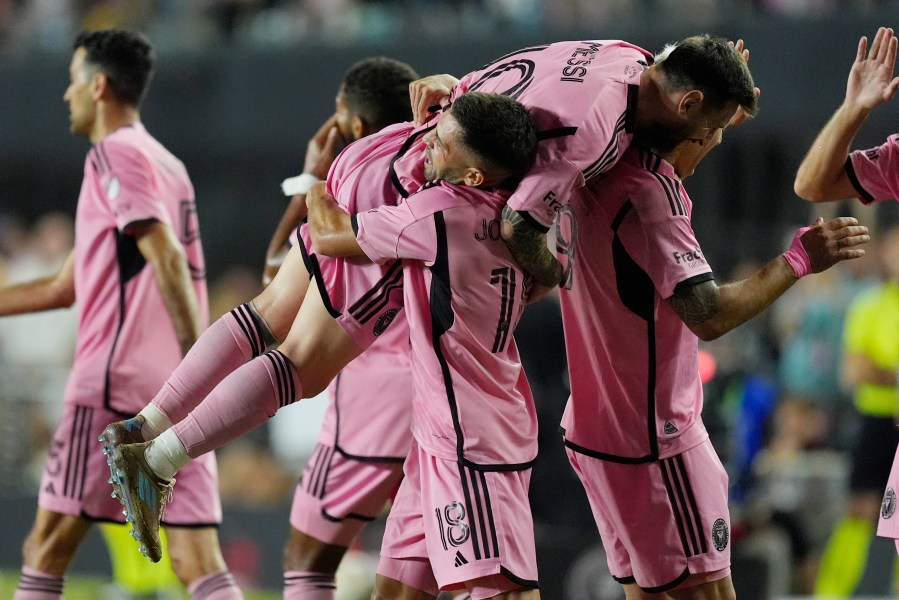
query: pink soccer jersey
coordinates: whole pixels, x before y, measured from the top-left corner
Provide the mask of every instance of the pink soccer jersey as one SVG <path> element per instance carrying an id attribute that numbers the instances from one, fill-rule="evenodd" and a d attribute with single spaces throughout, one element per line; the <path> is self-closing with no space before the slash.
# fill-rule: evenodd
<path id="1" fill-rule="evenodd" d="M 375 460 L 400 461 L 406 456 L 412 441 L 410 427 L 412 398 L 413 394 L 410 360 L 409 328 L 404 317 L 395 320 L 369 349 L 344 367 L 328 388 L 330 402 L 323 421 L 320 441 L 326 441 L 344 455 L 369 461 Z"/>
<path id="2" fill-rule="evenodd" d="M 586 186 L 561 213 L 557 225 L 557 250 L 566 267 L 561 300 L 572 393 L 563 416 L 566 444 L 572 449 L 595 457 L 626 462 L 646 462 L 672 456 L 700 443 L 707 435 L 701 421 L 702 391 L 698 371 L 698 341 L 666 301 L 678 285 L 712 279 L 712 275 L 689 222 L 693 205 L 669 164 L 652 153 L 630 148 L 611 175 Z"/>
<path id="3" fill-rule="evenodd" d="M 377 262 L 404 259 L 404 300 L 411 336 L 413 377 L 415 386 L 412 422 L 413 435 L 424 450 L 440 458 L 459 461 L 470 466 L 503 466 L 526 468 L 536 456 L 537 424 L 534 404 L 520 361 L 512 333 L 519 319 L 526 293 L 524 275 L 499 236 L 499 216 L 507 196 L 438 181 L 426 186 L 396 207 L 384 207 L 356 215 L 357 239 L 368 257 Z"/>
<path id="4" fill-rule="evenodd" d="M 182 358 L 179 343 L 152 270 L 139 251 L 131 229 L 142 222 L 157 221 L 170 225 L 184 247 L 196 291 L 203 327 L 208 323 L 205 265 L 201 244 L 193 188 L 183 164 L 150 135 L 139 122 L 119 129 L 94 146 L 87 156 L 76 215 L 75 286 L 79 315 L 76 354 L 65 397 L 66 401 L 85 406 L 98 406 L 129 415 L 135 414 L 155 395 Z"/>
<path id="5" fill-rule="evenodd" d="M 899 133 L 891 136 L 881 145 L 874 148 L 852 152 L 846 162 L 846 169 L 851 181 L 859 193 L 860 200 L 867 204 L 878 201 L 890 199 L 899 199 Z"/>
<path id="6" fill-rule="evenodd" d="M 585 181 L 610 169 L 630 144 L 635 122 L 636 103 L 641 74 L 653 57 L 646 51 L 619 40 L 569 41 L 528 48 L 506 55 L 463 77 L 452 93 L 451 100 L 468 91 L 492 92 L 506 94 L 520 102 L 530 110 L 538 130 L 538 151 L 535 163 L 517 187 L 509 201 L 509 207 L 527 212 L 538 222 L 548 227 L 568 198 L 572 190 L 581 187 Z M 404 159 L 395 164 L 394 174 L 399 181 L 416 161 Z"/>
<path id="7" fill-rule="evenodd" d="M 349 337 L 362 349 L 367 348 L 384 333 L 402 310 L 402 264 L 398 261 L 383 265 L 373 263 L 363 257 L 347 258 L 334 258 L 316 254 L 311 244 L 308 228 L 304 223 L 299 230 L 300 246 L 307 269 L 314 276 L 326 308 Z M 425 128 L 416 133 L 411 123 L 393 125 L 352 143 L 335 159 L 328 176 L 327 191 L 345 211 L 351 214 L 383 205 L 395 205 L 400 197 L 388 173 L 397 155 L 429 129 Z M 423 181 L 423 163 L 410 170 L 410 179 L 404 180 L 417 188 Z"/>

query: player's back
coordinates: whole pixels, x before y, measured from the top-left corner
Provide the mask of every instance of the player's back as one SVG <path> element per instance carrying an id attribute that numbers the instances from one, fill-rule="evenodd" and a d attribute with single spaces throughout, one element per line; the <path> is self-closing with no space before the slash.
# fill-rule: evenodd
<path id="1" fill-rule="evenodd" d="M 565 41 L 523 49 L 500 58 L 465 76 L 453 90 L 452 99 L 469 91 L 495 92 L 508 95 L 529 108 L 538 130 L 538 153 L 535 162 L 510 199 L 510 205 L 517 210 L 525 210 L 545 225 L 549 225 L 571 191 L 589 179 L 611 168 L 630 144 L 636 117 L 636 102 L 641 73 L 653 61 L 650 53 L 621 40 L 593 40 L 589 41 Z"/>
<path id="2" fill-rule="evenodd" d="M 560 216 L 557 226 L 557 245 L 567 270 L 561 293 L 572 395 L 563 420 L 567 444 L 588 454 L 629 462 L 652 461 L 705 438 L 701 421 L 702 391 L 698 376 L 697 339 L 666 301 L 679 283 L 713 278 L 696 242 L 690 223 L 692 205 L 670 165 L 654 154 L 631 148 L 613 170 L 578 193 Z"/>

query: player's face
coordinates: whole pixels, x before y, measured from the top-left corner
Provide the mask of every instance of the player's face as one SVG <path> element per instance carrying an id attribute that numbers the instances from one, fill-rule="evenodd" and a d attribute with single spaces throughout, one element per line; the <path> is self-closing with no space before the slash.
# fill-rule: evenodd
<path id="1" fill-rule="evenodd" d="M 423 137 L 426 147 L 426 152 L 424 174 L 426 179 L 430 180 L 441 179 L 454 183 L 461 183 L 464 178 L 464 173 L 472 164 L 469 154 L 460 142 L 462 135 L 462 128 L 453 116 L 451 110 L 442 113 L 436 127 Z"/>
<path id="2" fill-rule="evenodd" d="M 85 48 L 77 48 L 73 55 L 69 70 L 70 74 L 70 82 L 64 94 L 64 101 L 68 103 L 70 111 L 70 128 L 73 133 L 81 135 L 89 135 L 96 118 L 96 105 L 92 93 L 92 85 L 93 75 L 92 71 L 85 62 L 86 52 Z"/>
<path id="3" fill-rule="evenodd" d="M 689 122 L 690 133 L 685 137 L 694 140 L 711 141 L 713 137 L 719 134 L 728 124 L 735 115 L 737 108 L 735 105 L 729 105 L 723 109 L 715 111 L 701 111 L 693 118 Z"/>
<path id="4" fill-rule="evenodd" d="M 692 175 L 698 165 L 705 157 L 709 152 L 721 142 L 723 134 L 723 129 L 719 128 L 712 133 L 709 139 L 688 139 L 680 143 L 667 158 L 674 168 L 678 176 L 682 179 Z"/>

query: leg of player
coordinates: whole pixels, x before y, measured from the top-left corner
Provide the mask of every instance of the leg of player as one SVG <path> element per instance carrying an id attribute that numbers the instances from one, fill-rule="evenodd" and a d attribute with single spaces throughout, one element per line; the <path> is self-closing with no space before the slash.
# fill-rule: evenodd
<path id="1" fill-rule="evenodd" d="M 227 375 L 248 360 L 260 355 L 267 347 L 286 336 L 296 316 L 309 284 L 310 277 L 299 249 L 295 246 L 290 252 L 274 280 L 252 301 L 236 308 L 213 323 L 201 336 L 163 386 L 155 398 L 133 419 L 110 424 L 101 439 L 105 444 L 104 451 L 111 456 L 116 446 L 125 443 L 134 443 L 152 439 L 185 417 Z"/>
<path id="2" fill-rule="evenodd" d="M 243 596 L 233 576 L 228 570 L 220 549 L 217 529 L 213 527 L 193 528 L 166 526 L 168 546 L 173 568 L 178 577 L 187 587 L 192 598 L 206 600 L 242 600 Z"/>
<path id="3" fill-rule="evenodd" d="M 389 577 L 377 574 L 376 579 L 375 589 L 370 600 L 431 600 L 436 599 L 437 595 L 418 590 Z M 426 568 L 430 571 L 430 566 Z"/>
<path id="4" fill-rule="evenodd" d="M 122 502 L 142 551 L 156 562 L 161 556 L 158 531 L 164 508 L 170 496 L 174 474 L 192 459 L 217 448 L 257 427 L 273 416 L 278 409 L 299 399 L 319 394 L 342 368 L 361 353 L 360 349 L 339 326 L 326 310 L 316 286 L 310 286 L 296 319 L 284 343 L 278 348 L 248 362 L 232 372 L 185 418 L 151 441 L 119 446 L 109 457 L 114 490 Z"/>
<path id="5" fill-rule="evenodd" d="M 292 527 L 290 537 L 284 549 L 284 591 L 283 596 L 285 600 L 333 600 L 335 596 L 335 574 L 347 550 L 344 546 L 328 544 Z"/>
<path id="6" fill-rule="evenodd" d="M 634 584 L 623 585 L 627 600 L 737 600 L 730 575 L 722 579 L 690 587 L 670 590 L 666 593 L 647 593 Z"/>
<path id="7" fill-rule="evenodd" d="M 83 518 L 54 512 L 38 507 L 33 526 L 24 543 L 23 550 L 23 567 L 19 583 L 12 600 L 56 600 L 62 598 L 63 586 L 63 576 L 90 528 L 90 523 Z"/>

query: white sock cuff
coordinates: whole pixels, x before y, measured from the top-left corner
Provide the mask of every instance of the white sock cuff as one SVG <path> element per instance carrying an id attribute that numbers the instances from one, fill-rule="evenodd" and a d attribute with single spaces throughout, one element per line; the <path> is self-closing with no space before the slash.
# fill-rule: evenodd
<path id="1" fill-rule="evenodd" d="M 148 464 L 159 477 L 165 480 L 171 480 L 177 471 L 190 462 L 186 449 L 172 429 L 168 429 L 158 436 L 147 450 L 145 456 Z"/>
<path id="2" fill-rule="evenodd" d="M 144 441 L 155 438 L 165 431 L 170 428 L 173 424 L 166 414 L 157 406 L 151 402 L 144 407 L 138 414 L 144 417 L 145 421 L 143 428 Z"/>

